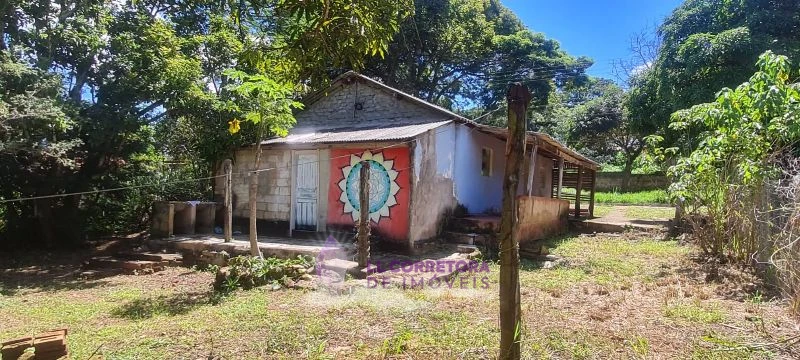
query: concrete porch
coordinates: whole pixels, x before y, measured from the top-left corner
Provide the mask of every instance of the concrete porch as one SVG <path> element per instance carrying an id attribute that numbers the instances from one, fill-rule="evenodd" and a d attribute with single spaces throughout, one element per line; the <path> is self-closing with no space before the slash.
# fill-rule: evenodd
<path id="1" fill-rule="evenodd" d="M 153 238 L 146 240 L 145 244 L 150 247 L 173 250 L 179 252 L 225 251 L 232 256 L 249 255 L 250 251 L 250 244 L 247 235 L 235 235 L 231 242 L 225 242 L 223 235 L 209 234 L 197 234 L 193 235 L 179 235 L 167 238 Z M 326 244 L 325 239 L 303 239 L 279 237 L 258 236 L 258 246 L 264 257 L 294 258 L 300 255 L 316 258 L 322 250 L 331 251 L 338 248 L 337 255 L 343 258 L 346 256 L 347 244 Z"/>

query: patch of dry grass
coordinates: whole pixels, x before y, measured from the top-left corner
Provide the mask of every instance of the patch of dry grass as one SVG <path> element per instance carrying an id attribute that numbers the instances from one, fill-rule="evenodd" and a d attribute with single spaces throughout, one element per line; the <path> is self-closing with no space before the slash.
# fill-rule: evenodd
<path id="1" fill-rule="evenodd" d="M 494 357 L 499 340 L 497 287 L 499 265 L 491 264 L 487 288 L 445 288 L 403 291 L 395 289 L 359 289 L 344 295 L 333 295 L 326 292 L 289 290 L 270 291 L 264 288 L 235 292 L 221 299 L 211 291 L 211 274 L 175 268 L 151 275 L 108 277 L 85 287 L 75 278 L 75 286 L 59 287 L 28 280 L 18 289 L 12 271 L 0 275 L 4 288 L 14 290 L 0 297 L 0 339 L 8 339 L 62 326 L 70 328 L 69 342 L 74 358 L 85 358 L 97 349 L 108 358 L 136 358 L 159 359 L 212 357 L 252 359 L 435 358 L 485 359 Z M 656 241 L 644 235 L 629 234 L 622 236 L 569 236 L 549 243 L 553 253 L 565 257 L 566 263 L 551 269 L 542 269 L 526 261 L 520 274 L 523 305 L 523 357 L 528 358 L 731 358 L 796 355 L 794 347 L 753 347 L 795 335 L 795 326 L 782 305 L 756 294 L 744 299 L 727 297 L 731 284 L 719 282 L 706 283 L 707 271 L 689 258 L 692 250 L 673 241 Z"/>

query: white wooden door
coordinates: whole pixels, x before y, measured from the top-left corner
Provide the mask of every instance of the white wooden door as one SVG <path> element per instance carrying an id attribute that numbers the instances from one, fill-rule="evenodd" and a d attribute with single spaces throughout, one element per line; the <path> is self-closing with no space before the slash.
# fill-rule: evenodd
<path id="1" fill-rule="evenodd" d="M 302 152 L 298 153 L 296 160 L 296 182 L 294 212 L 295 210 L 295 229 L 316 230 L 318 208 L 319 164 L 317 151 L 315 151 L 306 153 Z"/>

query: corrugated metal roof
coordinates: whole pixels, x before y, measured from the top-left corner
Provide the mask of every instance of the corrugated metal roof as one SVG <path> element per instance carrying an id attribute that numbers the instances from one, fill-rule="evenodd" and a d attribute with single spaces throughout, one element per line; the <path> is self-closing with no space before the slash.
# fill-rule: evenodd
<path id="1" fill-rule="evenodd" d="M 336 143 L 359 142 L 401 140 L 410 139 L 425 132 L 453 122 L 451 119 L 446 121 L 393 127 L 389 127 L 369 129 L 353 129 L 355 128 L 319 130 L 311 132 L 307 132 L 302 129 L 293 129 L 287 137 L 269 139 L 262 142 L 263 145 L 282 144 L 301 144 L 324 143 Z"/>

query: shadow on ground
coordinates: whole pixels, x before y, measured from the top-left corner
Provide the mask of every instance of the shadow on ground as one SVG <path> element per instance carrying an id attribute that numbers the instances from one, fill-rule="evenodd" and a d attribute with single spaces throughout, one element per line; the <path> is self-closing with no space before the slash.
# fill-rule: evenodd
<path id="1" fill-rule="evenodd" d="M 71 252 L 58 254 L 39 253 L 3 254 L 0 258 L 0 295 L 11 296 L 21 291 L 30 292 L 39 292 L 88 289 L 106 285 L 107 281 L 101 279 L 113 275 L 112 273 L 106 274 L 101 273 L 90 279 L 81 276 L 81 270 L 82 261 L 86 256 L 86 252 Z"/>
<path id="2" fill-rule="evenodd" d="M 133 320 L 138 320 L 150 318 L 157 315 L 163 315 L 172 316 L 185 314 L 202 305 L 217 304 L 222 300 L 222 294 L 211 291 L 201 292 L 179 293 L 141 298 L 130 301 L 112 310 L 111 315 L 115 317 Z"/>

